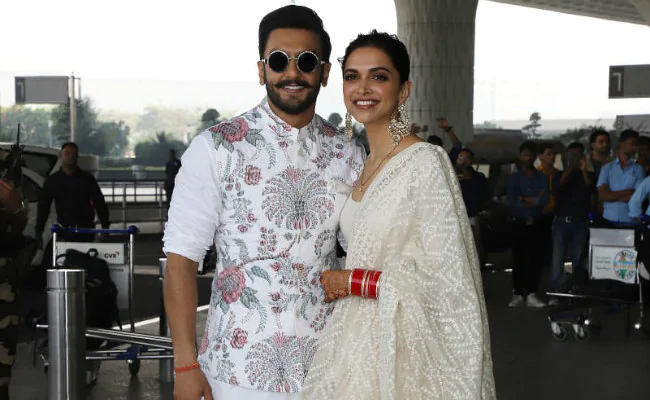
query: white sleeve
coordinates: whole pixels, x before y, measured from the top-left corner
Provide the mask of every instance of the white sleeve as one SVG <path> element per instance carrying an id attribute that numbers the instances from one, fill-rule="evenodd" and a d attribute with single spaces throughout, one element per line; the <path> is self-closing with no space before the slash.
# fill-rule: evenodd
<path id="1" fill-rule="evenodd" d="M 165 254 L 174 253 L 197 262 L 202 259 L 209 247 L 213 244 L 222 208 L 217 160 L 218 154 L 212 143 L 212 138 L 205 133 L 196 137 L 184 153 L 181 160 L 182 165 L 176 179 L 163 239 L 163 250 Z"/>

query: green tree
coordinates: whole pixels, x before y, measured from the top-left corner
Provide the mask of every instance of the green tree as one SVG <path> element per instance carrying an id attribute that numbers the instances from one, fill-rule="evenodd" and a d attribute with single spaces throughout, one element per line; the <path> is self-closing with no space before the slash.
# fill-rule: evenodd
<path id="1" fill-rule="evenodd" d="M 150 136 L 154 135 L 158 132 L 165 132 L 169 135 L 175 136 L 181 138 L 185 133 L 188 126 L 192 126 L 196 124 L 194 113 L 185 109 L 153 106 L 147 106 L 144 113 L 139 116 L 138 122 L 134 130 L 142 134 Z"/>
<path id="2" fill-rule="evenodd" d="M 135 155 L 136 159 L 135 163 L 142 165 L 157 166 L 163 166 L 168 161 L 170 149 L 175 149 L 178 157 L 180 157 L 187 147 L 183 142 L 175 138 L 163 131 L 156 133 L 155 137 L 140 142 L 135 145 Z"/>
<path id="3" fill-rule="evenodd" d="M 128 138 L 130 134 L 130 128 L 122 121 L 118 122 L 104 121 L 99 120 L 97 111 L 93 107 L 90 99 L 77 100 L 76 124 L 75 129 L 75 141 L 82 152 L 94 154 L 102 156 L 121 156 L 128 147 Z M 66 141 L 70 140 L 70 109 L 69 104 L 58 106 L 53 110 L 51 118 L 53 123 L 52 130 L 52 134 L 56 139 L 55 145 L 59 145 Z"/>
<path id="4" fill-rule="evenodd" d="M 49 126 L 50 112 L 47 108 L 32 108 L 25 106 L 15 105 L 8 108 L 3 108 L 0 123 L 0 141 L 13 142 L 16 140 L 17 127 L 20 122 L 21 126 L 21 143 L 33 145 L 46 146 L 50 146 L 50 130 Z"/>
<path id="5" fill-rule="evenodd" d="M 474 124 L 474 129 L 502 129 L 502 127 L 491 121 L 485 121 L 483 122 L 478 124 Z"/>
<path id="6" fill-rule="evenodd" d="M 342 123 L 343 123 L 343 119 L 340 114 L 336 113 L 331 113 L 327 120 L 333 125 L 338 128 L 340 128 Z"/>
<path id="7" fill-rule="evenodd" d="M 542 126 L 539 122 L 542 118 L 539 112 L 533 112 L 529 118 L 529 121 L 531 123 L 522 127 L 523 132 L 525 130 L 529 137 L 537 137 L 542 136 L 536 132 L 537 128 L 541 127 Z"/>
<path id="8" fill-rule="evenodd" d="M 589 149 L 589 138 L 592 132 L 596 130 L 607 130 L 604 126 L 594 125 L 582 125 L 580 128 L 569 129 L 564 133 L 559 136 L 559 140 L 566 146 L 574 142 L 579 142 L 586 146 L 585 148 Z"/>

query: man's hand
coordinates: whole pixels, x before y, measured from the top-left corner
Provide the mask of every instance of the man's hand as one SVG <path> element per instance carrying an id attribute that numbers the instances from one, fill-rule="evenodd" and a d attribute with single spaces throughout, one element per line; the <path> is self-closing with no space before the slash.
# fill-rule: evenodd
<path id="1" fill-rule="evenodd" d="M 0 203 L 8 212 L 13 213 L 19 210 L 21 206 L 21 199 L 19 194 L 15 191 L 12 183 L 0 179 Z"/>
<path id="2" fill-rule="evenodd" d="M 211 388 L 203 372 L 199 369 L 195 369 L 190 371 L 177 374 L 174 380 L 174 389 L 173 400 L 201 400 L 202 398 L 206 400 L 215 400 L 212 394 Z"/>
<path id="3" fill-rule="evenodd" d="M 349 295 L 349 281 L 352 270 L 328 270 L 321 273 L 320 281 L 323 286 L 325 293 L 325 302 L 329 303 L 337 299 L 345 297 Z"/>
<path id="4" fill-rule="evenodd" d="M 447 119 L 447 118 L 439 118 L 437 119 L 438 125 L 438 127 L 443 130 L 449 127 L 449 123 Z"/>

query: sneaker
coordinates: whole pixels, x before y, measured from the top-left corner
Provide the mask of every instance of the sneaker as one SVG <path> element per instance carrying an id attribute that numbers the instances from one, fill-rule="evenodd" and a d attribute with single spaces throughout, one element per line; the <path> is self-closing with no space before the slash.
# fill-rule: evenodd
<path id="1" fill-rule="evenodd" d="M 516 307 L 523 306 L 524 304 L 524 300 L 523 296 L 515 294 L 514 294 L 510 302 L 509 301 L 508 307 Z"/>
<path id="2" fill-rule="evenodd" d="M 546 306 L 548 304 L 542 300 L 535 294 L 529 294 L 526 298 L 526 305 L 527 307 L 536 308 L 541 308 Z"/>

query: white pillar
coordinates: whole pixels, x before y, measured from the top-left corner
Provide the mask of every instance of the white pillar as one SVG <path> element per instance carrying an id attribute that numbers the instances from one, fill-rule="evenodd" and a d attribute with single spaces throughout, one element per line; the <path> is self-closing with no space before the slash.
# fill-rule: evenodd
<path id="1" fill-rule="evenodd" d="M 429 125 L 429 133 L 435 133 L 442 137 L 446 144 L 450 143 L 444 133 L 437 132 L 436 117 L 447 117 L 459 138 L 466 144 L 474 137 L 473 126 L 474 56 L 475 32 L 475 19 L 478 0 L 395 0 L 399 37 L 406 45 L 411 58 L 411 79 L 414 86 L 412 94 L 407 105 L 411 119 L 419 125 Z"/>

